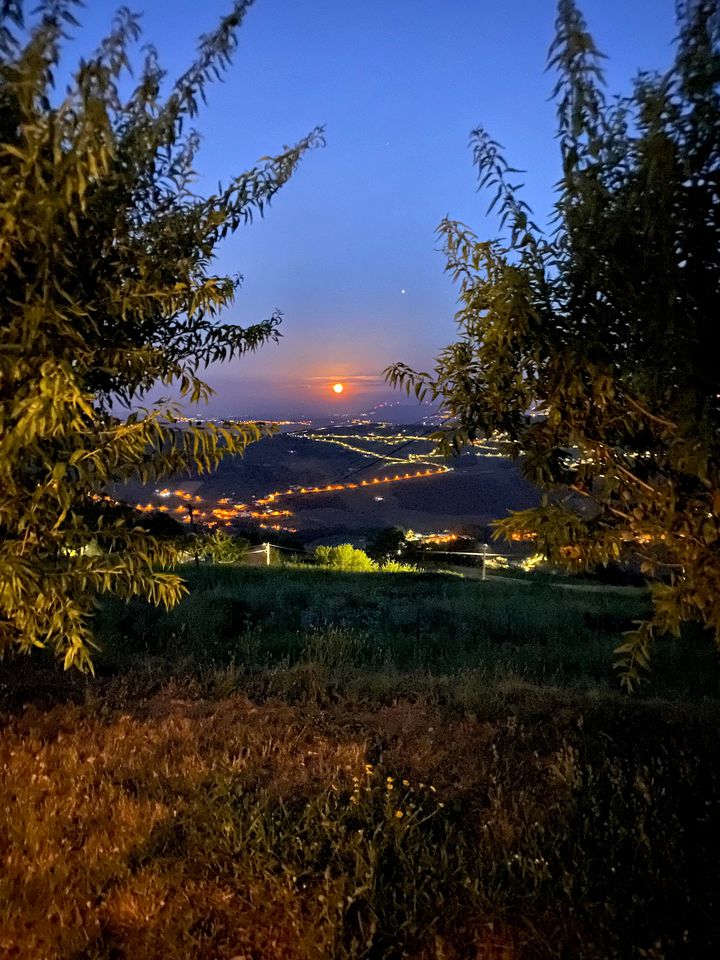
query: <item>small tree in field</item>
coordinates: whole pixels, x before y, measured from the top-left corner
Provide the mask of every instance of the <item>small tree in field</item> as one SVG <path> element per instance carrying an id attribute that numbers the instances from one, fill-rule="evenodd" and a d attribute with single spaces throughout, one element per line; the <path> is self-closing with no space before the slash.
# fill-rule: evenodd
<path id="1" fill-rule="evenodd" d="M 263 209 L 295 170 L 303 154 L 321 139 L 320 130 L 233 179 L 216 194 L 202 198 L 192 190 L 198 138 L 190 126 L 210 80 L 225 71 L 236 46 L 236 33 L 252 0 L 237 0 L 215 31 L 201 39 L 197 60 L 161 97 L 164 75 L 150 47 L 132 94 L 120 94 L 129 74 L 128 48 L 139 37 L 138 19 L 123 8 L 97 52 L 79 64 L 64 95 L 54 88 L 65 30 L 75 24 L 72 0 L 44 0 L 33 26 L 24 28 L 19 0 L 0 4 L 0 295 L 0 650 L 49 645 L 64 655 L 65 665 L 88 666 L 88 618 L 98 592 L 144 597 L 169 606 L 177 601 L 185 590 L 178 576 L 162 570 L 178 557 L 172 541 L 157 538 L 102 499 L 109 483 L 146 482 L 184 470 L 211 471 L 224 455 L 239 453 L 262 433 L 262 425 L 235 423 L 180 428 L 177 407 L 167 401 L 143 407 L 149 390 L 159 381 L 194 403 L 210 394 L 199 372 L 209 364 L 244 354 L 278 337 L 278 315 L 248 327 L 217 323 L 218 313 L 232 302 L 240 278 L 213 274 L 211 267 L 216 244 Z"/>
<path id="2" fill-rule="evenodd" d="M 217 528 L 203 540 L 198 553 L 211 562 L 218 564 L 238 564 L 242 562 L 248 551 L 250 544 L 248 540 L 242 537 L 231 536 L 223 530 Z"/>
<path id="3" fill-rule="evenodd" d="M 407 546 L 405 531 L 399 527 L 391 526 L 379 530 L 370 540 L 367 545 L 366 552 L 375 561 L 382 563 L 391 559 L 396 561 L 398 557 L 404 552 Z"/>
<path id="4" fill-rule="evenodd" d="M 720 371 L 715 344 L 720 313 L 720 13 L 717 0 L 698 0 L 679 7 L 680 31 L 674 65 L 664 74 L 640 74 L 629 97 L 605 100 L 599 55 L 573 0 L 561 0 L 550 64 L 556 70 L 561 166 L 553 232 L 547 237 L 533 224 L 497 145 L 481 128 L 472 134 L 481 185 L 492 186 L 507 238 L 482 242 L 464 225 L 445 221 L 440 227 L 450 272 L 459 283 L 459 340 L 440 355 L 433 374 L 416 373 L 400 363 L 387 371 L 390 380 L 441 400 L 449 420 L 440 440 L 449 448 L 497 431 L 505 434 L 531 480 L 549 492 L 542 506 L 513 514 L 497 524 L 499 535 L 534 534 L 552 560 L 578 568 L 635 557 L 656 580 L 652 587 L 654 612 L 617 650 L 624 680 L 630 686 L 648 662 L 654 638 L 679 633 L 683 621 L 700 620 L 720 643 Z"/>

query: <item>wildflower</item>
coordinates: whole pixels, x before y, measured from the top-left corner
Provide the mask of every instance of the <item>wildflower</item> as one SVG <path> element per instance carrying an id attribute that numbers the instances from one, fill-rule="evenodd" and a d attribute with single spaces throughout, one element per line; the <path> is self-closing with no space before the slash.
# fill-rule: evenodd
<path id="1" fill-rule="evenodd" d="M 399 819 L 403 818 L 404 814 L 403 811 L 398 809 L 395 813 L 395 818 Z"/>
<path id="2" fill-rule="evenodd" d="M 430 791 L 434 793 L 436 792 L 436 788 L 432 785 L 429 786 Z"/>
<path id="3" fill-rule="evenodd" d="M 394 778 L 390 776 L 386 777 L 387 783 L 394 783 Z"/>
<path id="4" fill-rule="evenodd" d="M 439 802 L 438 807 L 440 808 L 444 808 L 445 806 L 444 802 Z"/>
<path id="5" fill-rule="evenodd" d="M 391 782 L 387 782 L 386 785 L 386 790 L 389 792 L 393 791 L 394 787 L 393 783 Z"/>
<path id="6" fill-rule="evenodd" d="M 373 765 L 369 763 L 368 763 L 366 764 L 365 765 L 365 771 L 368 775 L 369 774 L 373 772 Z"/>
<path id="7" fill-rule="evenodd" d="M 402 779 L 404 780 L 402 782 L 403 786 L 408 787 L 410 786 L 409 781 L 406 779 Z"/>

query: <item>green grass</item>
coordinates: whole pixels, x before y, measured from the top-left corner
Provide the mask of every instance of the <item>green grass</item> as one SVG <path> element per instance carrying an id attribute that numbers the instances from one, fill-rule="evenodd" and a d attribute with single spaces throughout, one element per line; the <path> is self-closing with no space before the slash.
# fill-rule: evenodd
<path id="1" fill-rule="evenodd" d="M 529 682 L 602 689 L 617 689 L 612 653 L 623 632 L 648 611 L 648 598 L 643 590 L 595 587 L 575 590 L 561 584 L 492 580 L 484 584 L 443 575 L 342 574 L 310 569 L 252 569 L 240 567 L 204 567 L 185 570 L 192 594 L 169 614 L 143 604 L 104 603 L 97 620 L 100 670 L 125 669 L 140 656 L 159 656 L 171 662 L 189 658 L 223 667 L 232 661 L 251 671 L 313 662 L 346 681 L 351 673 L 450 675 L 472 673 L 484 681 L 511 677 Z M 720 697 L 720 672 L 717 652 L 708 640 L 689 633 L 683 640 L 659 642 L 651 675 L 642 690 L 642 696 Z"/>

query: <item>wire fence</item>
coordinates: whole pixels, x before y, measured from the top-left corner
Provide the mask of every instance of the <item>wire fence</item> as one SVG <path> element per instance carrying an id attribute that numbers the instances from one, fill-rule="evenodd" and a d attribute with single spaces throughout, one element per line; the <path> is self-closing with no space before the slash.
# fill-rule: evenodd
<path id="1" fill-rule="evenodd" d="M 427 548 L 420 548 L 426 555 L 426 559 L 430 559 L 434 556 L 463 557 L 475 557 L 479 559 L 480 581 L 486 581 L 487 561 L 498 558 L 509 562 L 512 558 L 505 554 L 496 552 L 490 552 L 484 543 L 479 551 L 438 550 Z M 265 565 L 270 566 L 272 558 L 272 549 L 294 554 L 304 554 L 304 548 L 293 548 L 265 542 L 247 551 L 245 556 L 265 556 Z"/>
<path id="2" fill-rule="evenodd" d="M 501 558 L 505 560 L 511 559 L 507 555 L 495 552 L 489 552 L 487 544 L 482 544 L 480 551 L 448 551 L 429 549 L 426 548 L 425 553 L 429 556 L 435 555 L 456 556 L 467 556 L 480 558 L 480 577 L 481 581 L 486 581 L 487 565 L 487 559 Z"/>

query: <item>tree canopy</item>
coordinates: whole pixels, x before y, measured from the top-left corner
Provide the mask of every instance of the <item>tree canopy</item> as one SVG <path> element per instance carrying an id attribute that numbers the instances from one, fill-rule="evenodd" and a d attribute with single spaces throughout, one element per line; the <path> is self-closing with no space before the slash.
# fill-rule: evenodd
<path id="1" fill-rule="evenodd" d="M 389 526 L 379 530 L 369 539 L 366 550 L 369 557 L 375 561 L 381 563 L 396 559 L 407 548 L 407 542 L 405 532 L 402 528 L 395 526 Z"/>
<path id="2" fill-rule="evenodd" d="M 113 510 L 105 495 L 110 485 L 136 480 L 147 483 L 182 470 L 211 471 L 224 455 L 239 453 L 265 429 L 258 423 L 182 425 L 178 403 L 148 400 L 148 392 L 159 382 L 188 402 L 199 402 L 211 393 L 201 374 L 209 364 L 241 356 L 278 337 L 279 314 L 246 326 L 219 322 L 219 313 L 233 302 L 241 277 L 217 275 L 211 267 L 218 242 L 263 211 L 309 149 L 322 141 L 319 129 L 232 179 L 215 194 L 199 197 L 194 188 L 198 134 L 191 128 L 209 84 L 228 68 L 250 0 L 237 0 L 213 32 L 200 38 L 196 61 L 173 83 L 168 83 L 153 47 L 147 47 L 136 81 L 130 73 L 130 51 L 140 34 L 138 18 L 123 7 L 98 50 L 78 64 L 64 93 L 54 84 L 67 31 L 76 26 L 73 0 L 44 0 L 29 24 L 23 23 L 22 4 L 10 0 L 0 6 L 0 534 L 0 650 L 49 645 L 64 655 L 65 664 L 89 665 L 89 617 L 98 592 L 109 591 L 121 597 L 139 596 L 170 605 L 183 595 L 182 579 L 166 569 L 178 556 L 171 542 L 149 534 L 138 520 Z"/>
<path id="3" fill-rule="evenodd" d="M 397 363 L 386 372 L 391 382 L 440 399 L 448 419 L 438 439 L 456 449 L 478 437 L 500 432 L 522 461 L 527 475 L 548 493 L 539 508 L 517 512 L 497 524 L 497 534 L 533 533 L 551 560 L 578 568 L 634 557 L 652 579 L 653 614 L 619 646 L 618 661 L 625 684 L 632 685 L 648 662 L 655 638 L 679 632 L 684 621 L 701 621 L 720 643 L 720 373 L 714 344 L 720 311 L 720 15 L 717 0 L 699 0 L 678 6 L 679 31 L 673 65 L 664 73 L 639 73 L 629 95 L 609 99 L 604 92 L 601 56 L 574 1 L 561 0 L 548 64 L 554 70 L 561 166 L 552 227 L 544 232 L 535 223 L 500 147 L 482 127 L 471 134 L 480 185 L 492 189 L 503 232 L 500 238 L 483 241 L 466 225 L 445 220 L 439 228 L 450 273 L 459 285 L 458 340 L 441 352 L 433 371 L 424 374 Z"/>

